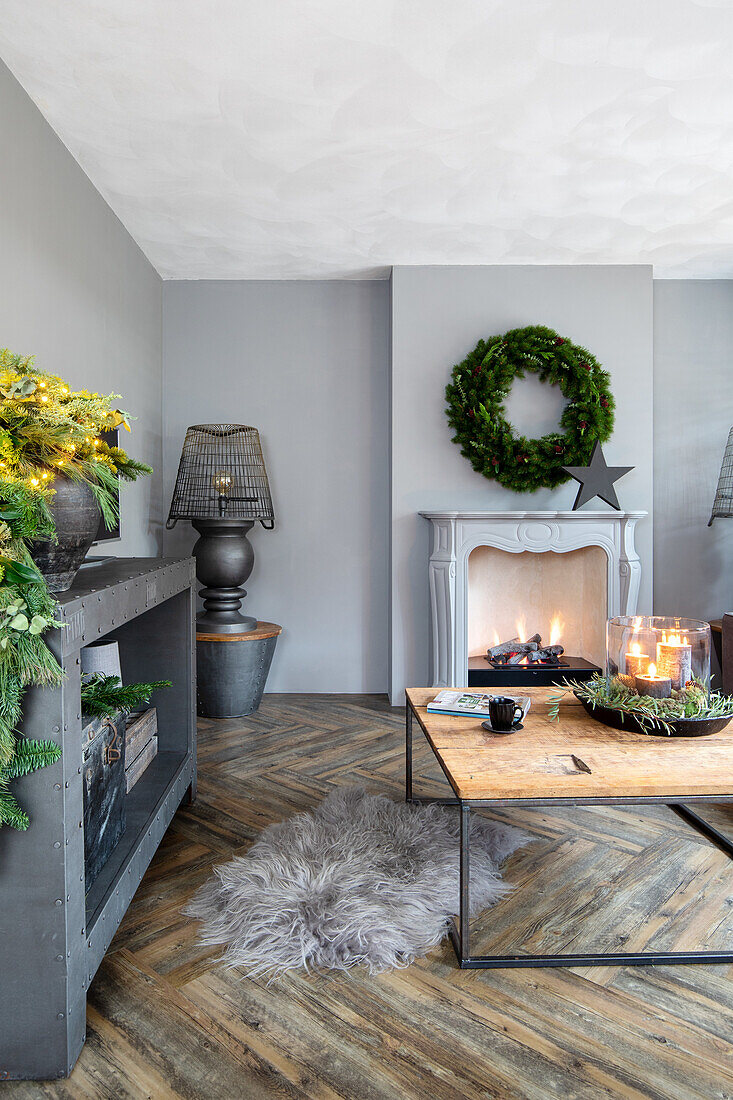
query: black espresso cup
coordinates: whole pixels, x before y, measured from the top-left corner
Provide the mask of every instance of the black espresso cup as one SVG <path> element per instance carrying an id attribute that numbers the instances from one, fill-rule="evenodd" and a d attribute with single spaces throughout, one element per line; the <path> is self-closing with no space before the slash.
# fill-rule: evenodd
<path id="1" fill-rule="evenodd" d="M 507 732 L 511 730 L 515 722 L 521 719 L 523 712 L 522 707 L 516 704 L 514 698 L 502 697 L 493 697 L 489 703 L 489 717 L 493 729 L 499 732 Z"/>

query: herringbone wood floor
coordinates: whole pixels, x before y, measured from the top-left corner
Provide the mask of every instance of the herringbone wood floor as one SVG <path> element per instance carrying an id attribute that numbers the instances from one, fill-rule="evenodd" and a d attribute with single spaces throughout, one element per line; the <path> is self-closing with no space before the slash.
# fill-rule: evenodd
<path id="1" fill-rule="evenodd" d="M 365 972 L 290 977 L 268 985 L 222 969 L 213 953 L 196 947 L 196 928 L 180 915 L 181 906 L 217 863 L 244 851 L 263 826 L 314 806 L 334 784 L 358 783 L 400 799 L 403 793 L 403 715 L 380 697 L 269 696 L 254 717 L 200 725 L 200 777 L 198 802 L 178 813 L 89 991 L 87 1043 L 70 1081 L 4 1086 L 9 1097 L 232 1099 L 275 1096 L 362 1100 L 422 1098 L 701 1098 L 733 1098 L 733 990 L 731 968 L 717 966 L 525 971 L 460 972 L 447 943 L 409 968 L 371 978 Z M 511 859 L 505 875 L 518 889 L 476 922 L 474 951 L 633 949 L 652 944 L 661 949 L 712 947 L 733 942 L 733 863 L 664 808 L 511 811 L 504 815 L 537 836 L 537 842 Z M 438 794 L 445 786 L 426 746 L 417 742 L 416 791 Z M 733 810 L 720 810 L 717 823 L 733 824 Z"/>

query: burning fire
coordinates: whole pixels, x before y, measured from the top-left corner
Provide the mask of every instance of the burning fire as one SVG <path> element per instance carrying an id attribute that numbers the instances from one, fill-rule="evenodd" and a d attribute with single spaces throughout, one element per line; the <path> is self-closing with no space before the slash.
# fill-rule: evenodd
<path id="1" fill-rule="evenodd" d="M 662 637 L 662 644 L 674 646 L 685 646 L 689 645 L 688 638 L 686 635 L 681 640 L 679 634 L 673 633 L 668 636 L 665 632 Z"/>
<path id="2" fill-rule="evenodd" d="M 505 641 L 501 641 L 497 628 L 493 628 L 494 644 L 487 649 L 486 659 L 495 668 L 501 668 L 505 666 L 532 665 L 537 671 L 542 667 L 558 668 L 568 663 L 560 659 L 565 651 L 561 639 L 565 626 L 561 613 L 557 610 L 551 617 L 548 640 L 543 641 L 543 636 L 538 632 L 528 635 L 526 618 L 523 613 L 516 619 L 515 628 L 516 634 Z"/>
<path id="3" fill-rule="evenodd" d="M 560 645 L 563 630 L 565 629 L 565 624 L 560 612 L 555 612 L 552 617 L 550 625 L 549 645 Z M 516 637 L 522 641 L 528 639 L 528 634 L 526 616 L 523 614 L 516 619 L 515 626 Z M 494 628 L 494 645 L 500 645 L 500 637 L 497 630 Z M 528 656 L 524 656 L 521 661 L 517 662 L 520 665 L 528 665 L 531 663 Z"/>
<path id="4" fill-rule="evenodd" d="M 641 646 L 637 641 L 631 644 L 630 652 L 634 656 L 641 656 Z"/>

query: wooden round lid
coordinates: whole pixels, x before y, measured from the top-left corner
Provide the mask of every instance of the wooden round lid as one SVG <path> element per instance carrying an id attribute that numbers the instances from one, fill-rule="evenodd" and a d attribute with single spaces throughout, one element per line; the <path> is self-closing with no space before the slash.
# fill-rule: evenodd
<path id="1" fill-rule="evenodd" d="M 196 632 L 196 641 L 246 642 L 265 639 L 278 636 L 283 631 L 281 626 L 270 622 L 258 621 L 257 626 L 254 630 L 241 633 L 222 633 Z"/>

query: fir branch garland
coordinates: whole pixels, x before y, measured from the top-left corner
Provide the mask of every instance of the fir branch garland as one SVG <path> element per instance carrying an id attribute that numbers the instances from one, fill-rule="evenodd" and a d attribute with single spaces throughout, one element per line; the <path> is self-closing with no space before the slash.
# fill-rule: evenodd
<path id="1" fill-rule="evenodd" d="M 8 780 L 0 774 L 0 827 L 6 825 L 19 831 L 27 830 L 29 823 L 28 815 L 21 808 L 14 796 L 7 787 Z"/>
<path id="2" fill-rule="evenodd" d="M 0 350 L 0 474 L 4 488 L 18 492 L 22 490 L 46 501 L 53 492 L 53 478 L 63 476 L 86 483 L 94 493 L 107 527 L 113 527 L 118 518 L 117 493 L 119 479 L 132 481 L 151 472 L 149 465 L 132 458 L 119 446 L 109 446 L 102 436 L 104 432 L 121 426 L 130 431 L 130 415 L 114 406 L 118 395 L 101 395 L 84 390 L 72 391 L 61 378 L 38 370 L 31 357 L 19 356 L 5 348 Z M 48 505 L 39 503 L 38 518 L 48 518 Z"/>
<path id="3" fill-rule="evenodd" d="M 50 741 L 38 742 L 22 738 L 15 732 L 21 720 L 22 701 L 26 688 L 32 685 L 48 686 L 60 683 L 63 677 L 62 669 L 43 640 L 42 634 L 55 623 L 56 604 L 39 573 L 35 582 L 19 585 L 0 582 L 0 824 L 20 830 L 28 829 L 28 818 L 9 789 L 12 780 L 37 768 L 48 766 L 61 756 L 61 748 Z M 14 553 L 26 561 L 30 561 L 23 541 L 16 538 L 14 519 L 7 523 L 13 533 L 10 543 Z M 17 530 L 25 530 L 34 522 L 27 514 L 17 520 Z M 2 495 L 5 488 L 0 480 L 0 511 L 3 507 Z"/>
<path id="4" fill-rule="evenodd" d="M 28 774 L 37 769 L 49 766 L 61 757 L 61 749 L 54 742 L 47 740 L 31 740 L 20 737 L 17 742 L 13 759 L 7 769 L 6 776 L 7 780 L 15 779 Z"/>
<path id="5" fill-rule="evenodd" d="M 99 434 L 120 426 L 129 430 L 129 415 L 113 405 L 116 395 L 104 396 L 84 390 L 73 392 L 61 378 L 36 370 L 32 358 L 15 355 L 7 349 L 0 349 L 0 824 L 27 830 L 28 818 L 9 788 L 12 780 L 58 761 L 62 749 L 52 741 L 31 741 L 17 734 L 24 692 L 31 685 L 47 686 L 61 683 L 64 673 L 41 636 L 55 623 L 56 604 L 29 553 L 26 542 L 38 538 L 55 539 L 56 534 L 49 506 L 55 477 L 66 476 L 85 482 L 93 491 L 108 527 L 117 520 L 117 490 L 119 478 L 131 481 L 151 470 L 146 464 L 130 458 L 122 448 L 109 446 Z"/>
<path id="6" fill-rule="evenodd" d="M 152 695 L 155 691 L 172 686 L 168 680 L 122 685 L 120 677 L 97 674 L 81 686 L 81 702 L 83 713 L 91 717 L 107 717 L 119 712 L 127 713 L 139 706 L 149 703 Z"/>
<path id="7" fill-rule="evenodd" d="M 589 351 L 544 326 L 531 326 L 479 341 L 475 349 L 454 369 L 446 391 L 448 421 L 455 433 L 453 440 L 478 472 L 517 492 L 533 492 L 542 487 L 554 488 L 569 479 L 562 466 L 588 464 L 595 441 L 606 442 L 613 431 L 615 402 L 610 390 L 610 377 Z M 527 370 L 536 373 L 542 382 L 559 386 L 567 402 L 560 420 L 560 430 L 534 440 L 518 434 L 506 417 L 504 402 L 516 377 L 524 377 Z"/>

